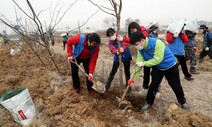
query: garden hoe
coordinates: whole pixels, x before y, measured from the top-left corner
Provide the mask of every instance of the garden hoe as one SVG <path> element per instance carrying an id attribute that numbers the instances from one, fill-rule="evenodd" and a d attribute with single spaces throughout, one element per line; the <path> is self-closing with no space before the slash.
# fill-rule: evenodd
<path id="1" fill-rule="evenodd" d="M 92 83 L 93 81 L 93 85 L 92 88 L 98 92 L 100 93 L 104 93 L 106 89 L 104 84 L 103 84 L 99 81 L 94 81 L 93 79 Z M 71 62 L 78 66 L 78 68 L 87 76 L 85 77 L 90 77 L 88 75 L 83 68 L 79 65 L 78 64 L 76 60 L 76 58 L 73 62 L 71 59 Z"/>
<path id="2" fill-rule="evenodd" d="M 125 109 L 127 106 L 131 106 L 131 103 L 125 99 L 125 96 L 129 89 L 129 85 L 128 84 L 121 98 L 117 97 L 115 98 L 114 102 L 115 106 L 121 109 Z M 134 80 L 137 73 L 140 72 L 141 69 L 138 69 L 138 70 L 134 72 L 131 78 L 131 80 Z"/>

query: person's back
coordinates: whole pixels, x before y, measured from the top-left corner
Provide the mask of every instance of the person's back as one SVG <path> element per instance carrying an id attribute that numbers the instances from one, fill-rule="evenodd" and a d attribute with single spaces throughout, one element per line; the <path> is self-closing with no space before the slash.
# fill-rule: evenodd
<path id="1" fill-rule="evenodd" d="M 193 80 L 192 76 L 188 71 L 188 70 L 184 54 L 185 52 L 184 46 L 186 46 L 183 44 L 188 42 L 188 38 L 186 34 L 182 32 L 183 30 L 183 28 L 182 28 L 180 33 L 177 36 L 170 32 L 167 33 L 166 37 L 167 41 L 169 44 L 167 46 L 172 52 L 178 60 L 186 80 L 191 81 Z"/>
<path id="2" fill-rule="evenodd" d="M 64 37 L 63 35 L 63 40 L 65 43 L 68 39 L 68 36 L 66 35 Z"/>
<path id="3" fill-rule="evenodd" d="M 62 36 L 63 38 L 63 50 L 65 50 L 66 45 L 68 38 L 69 33 L 65 34 L 67 35 Z"/>
<path id="4" fill-rule="evenodd" d="M 188 42 L 188 39 L 186 34 L 182 33 L 177 37 L 173 37 L 175 36 L 171 33 L 169 32 L 167 32 L 166 39 L 167 40 L 169 49 L 171 50 L 174 55 L 184 55 L 184 43 Z"/>

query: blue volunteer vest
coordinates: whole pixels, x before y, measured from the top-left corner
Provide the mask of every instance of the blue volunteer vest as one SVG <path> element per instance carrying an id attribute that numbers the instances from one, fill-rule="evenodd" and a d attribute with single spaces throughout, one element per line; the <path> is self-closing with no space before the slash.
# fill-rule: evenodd
<path id="1" fill-rule="evenodd" d="M 84 48 L 85 34 L 80 34 L 80 39 L 78 43 L 73 47 L 73 51 L 72 54 L 74 58 L 76 58 L 80 55 Z M 91 58 L 96 49 L 100 46 L 98 44 L 96 47 L 91 50 L 90 54 L 90 58 Z"/>
<path id="2" fill-rule="evenodd" d="M 168 44 L 168 48 L 171 50 L 174 55 L 184 55 L 184 43 L 180 37 L 177 37 L 174 41 L 174 42 Z"/>
<path id="3" fill-rule="evenodd" d="M 172 52 L 170 51 L 168 47 L 165 47 L 164 57 L 160 64 L 156 65 L 157 68 L 162 69 L 168 69 L 173 66 L 176 62 L 176 59 Z M 148 44 L 147 49 L 139 50 L 139 51 L 144 58 L 146 62 L 147 61 L 153 58 L 155 50 L 156 41 L 159 39 L 155 38 L 148 38 Z"/>

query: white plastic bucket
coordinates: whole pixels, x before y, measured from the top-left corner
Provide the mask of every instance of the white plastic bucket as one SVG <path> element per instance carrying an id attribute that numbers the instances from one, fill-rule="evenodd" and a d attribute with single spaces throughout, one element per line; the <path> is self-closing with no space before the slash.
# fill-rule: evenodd
<path id="1" fill-rule="evenodd" d="M 30 125 L 29 124 L 32 120 L 36 113 L 36 110 L 34 104 L 27 88 L 19 88 L 21 89 L 11 90 L 6 92 L 0 99 L 0 104 L 10 111 L 11 112 L 13 117 L 15 121 L 24 126 Z"/>

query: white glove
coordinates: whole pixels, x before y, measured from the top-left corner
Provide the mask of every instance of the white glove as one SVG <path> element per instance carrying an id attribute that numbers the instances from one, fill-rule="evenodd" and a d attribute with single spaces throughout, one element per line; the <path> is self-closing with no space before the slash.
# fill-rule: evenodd
<path id="1" fill-rule="evenodd" d="M 177 38 L 179 34 L 178 33 L 174 33 L 174 37 Z"/>
<path id="2" fill-rule="evenodd" d="M 145 66 L 144 65 L 144 62 L 136 62 L 136 66 L 141 67 Z"/>
<path id="3" fill-rule="evenodd" d="M 123 41 L 123 37 L 119 35 L 118 34 L 117 40 L 119 41 Z"/>
<path id="4" fill-rule="evenodd" d="M 209 51 L 209 47 L 207 47 L 206 46 L 205 51 Z"/>
<path id="5" fill-rule="evenodd" d="M 120 51 L 121 53 L 125 51 L 124 50 L 123 47 L 120 47 Z"/>

